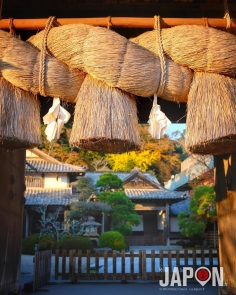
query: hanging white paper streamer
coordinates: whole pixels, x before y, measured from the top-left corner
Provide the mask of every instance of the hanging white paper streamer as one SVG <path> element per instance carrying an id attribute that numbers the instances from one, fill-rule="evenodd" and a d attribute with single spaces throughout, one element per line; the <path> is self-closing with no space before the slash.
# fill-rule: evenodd
<path id="1" fill-rule="evenodd" d="M 45 134 L 47 135 L 47 140 L 51 142 L 54 139 L 59 139 L 61 131 L 64 125 L 64 124 L 68 122 L 70 118 L 70 113 L 61 106 L 60 105 L 60 99 L 58 98 L 54 98 L 52 107 L 50 108 L 48 112 L 43 118 L 43 122 L 48 125 L 45 130 Z"/>
<path id="2" fill-rule="evenodd" d="M 154 99 L 152 108 L 150 113 L 148 122 L 149 124 L 148 132 L 152 135 L 153 138 L 158 139 L 162 138 L 164 135 L 167 128 L 171 123 L 171 122 L 161 110 L 160 105 L 157 104 L 157 96 L 158 95 L 154 94 Z"/>

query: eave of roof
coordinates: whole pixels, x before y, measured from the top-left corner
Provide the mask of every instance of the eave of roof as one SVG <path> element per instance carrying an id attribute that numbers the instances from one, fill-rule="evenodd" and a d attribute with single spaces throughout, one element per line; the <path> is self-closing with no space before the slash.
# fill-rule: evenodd
<path id="1" fill-rule="evenodd" d="M 39 205 L 67 205 L 78 200 L 72 194 L 72 190 L 71 188 L 63 189 L 46 189 L 42 188 L 42 189 L 38 188 L 34 188 L 30 189 L 30 188 L 26 190 L 25 195 L 26 202 L 25 203 L 26 207 L 28 205 L 34 206 Z"/>
<path id="2" fill-rule="evenodd" d="M 37 172 L 42 172 L 40 173 L 49 172 L 74 172 L 83 173 L 83 175 L 86 171 L 86 168 L 81 166 L 77 166 L 73 165 L 60 163 L 61 164 L 52 163 L 42 160 L 30 160 L 28 159 L 27 161 L 31 166 L 35 168 Z M 28 165 L 25 166 L 25 171 L 30 172 L 32 172 L 32 168 L 28 167 L 30 166 Z"/>
<path id="3" fill-rule="evenodd" d="M 64 189 L 55 189 L 33 188 L 28 188 L 25 193 L 26 202 L 25 205 L 32 205 L 30 206 L 39 205 L 67 205 L 78 200 L 76 196 L 72 194 L 72 188 Z M 176 192 L 164 190 L 154 189 L 125 189 L 126 195 L 132 200 L 179 200 L 187 198 L 187 195 L 183 192 Z"/>
<path id="4" fill-rule="evenodd" d="M 42 151 L 36 148 L 30 150 L 29 151 L 34 154 L 39 158 L 27 158 L 27 164 L 25 167 L 25 171 L 30 172 L 35 171 L 43 173 L 46 172 L 80 172 L 84 174 L 86 172 L 86 168 L 82 166 L 79 166 L 68 164 L 63 163 L 48 155 Z"/>
<path id="5" fill-rule="evenodd" d="M 173 199 L 183 199 L 187 198 L 187 196 L 186 192 L 180 192 L 170 191 L 163 189 L 125 189 L 125 192 L 127 196 L 131 199 L 140 199 L 144 200 L 151 199 L 160 199 L 164 200 Z"/>

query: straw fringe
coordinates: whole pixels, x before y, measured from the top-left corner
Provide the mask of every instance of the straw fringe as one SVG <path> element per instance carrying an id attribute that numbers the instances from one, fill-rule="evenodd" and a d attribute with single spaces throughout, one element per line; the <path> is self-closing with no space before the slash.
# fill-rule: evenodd
<path id="1" fill-rule="evenodd" d="M 222 75 L 197 72 L 195 72 L 193 82 L 189 93 L 187 118 L 186 125 L 186 140 L 185 142 L 187 150 L 192 153 L 203 154 L 210 154 L 215 155 L 219 154 L 236 152 L 236 122 L 235 118 L 236 110 L 236 99 L 235 95 L 236 91 L 236 80 Z"/>
<path id="2" fill-rule="evenodd" d="M 119 153 L 131 150 L 136 150 L 140 148 L 140 138 L 138 126 L 137 110 L 134 96 L 124 92 L 116 88 L 109 87 L 105 83 L 96 80 L 88 75 L 87 75 L 78 95 L 74 117 L 74 121 L 70 138 L 70 145 L 95 151 L 111 153 Z"/>
<path id="3" fill-rule="evenodd" d="M 1 77 L 0 80 L 0 147 L 12 149 L 21 148 L 31 148 L 37 146 L 41 144 L 40 117 L 40 107 L 38 97 L 29 92 L 24 91 L 14 86 Z"/>
<path id="4" fill-rule="evenodd" d="M 178 26 L 162 30 L 162 42 L 164 50 L 166 56 L 182 66 L 186 66 L 192 69 L 207 72 L 212 72 L 232 76 L 236 75 L 236 65 L 235 61 L 236 55 L 236 37 L 232 34 L 208 27 L 193 25 L 181 25 Z M 148 31 L 135 38 L 131 39 L 131 41 L 146 48 L 151 51 L 157 54 L 156 39 L 156 31 Z"/>
<path id="5" fill-rule="evenodd" d="M 81 70 L 88 73 L 97 80 L 101 80 L 111 87 L 117 87 L 123 90 L 139 96 L 148 97 L 157 92 L 160 82 L 161 74 L 160 59 L 152 53 L 144 48 L 133 43 L 113 31 L 104 28 L 78 24 L 73 24 L 52 28 L 49 33 L 47 46 L 48 52 L 72 68 Z M 187 101 L 187 96 L 192 78 L 192 74 L 190 70 L 175 64 L 172 61 L 165 59 L 166 65 L 166 83 L 162 98 L 182 102 Z M 31 43 L 40 48 L 44 32 L 43 31 L 27 40 Z"/>
<path id="6" fill-rule="evenodd" d="M 31 45 L 16 38 L 5 32 L 0 30 L 0 72 L 4 78 L 15 86 L 35 94 L 39 94 L 39 75 L 40 53 L 38 50 Z M 73 71 L 67 66 L 56 59 L 46 55 L 45 62 L 45 84 L 44 86 L 46 95 L 54 97 L 59 97 L 64 100 L 73 102 L 77 95 L 80 87 L 84 79 L 85 74 L 78 71 Z"/>

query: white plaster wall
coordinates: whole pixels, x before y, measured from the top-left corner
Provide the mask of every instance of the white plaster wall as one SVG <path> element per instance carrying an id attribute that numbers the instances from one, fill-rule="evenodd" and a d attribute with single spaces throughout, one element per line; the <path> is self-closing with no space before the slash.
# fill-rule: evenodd
<path id="1" fill-rule="evenodd" d="M 138 226 L 132 226 L 132 231 L 144 231 L 143 220 L 143 215 L 139 215 L 140 223 Z"/>
<path id="2" fill-rule="evenodd" d="M 35 158 L 39 159 L 39 157 L 35 154 L 29 150 L 26 150 L 26 158 Z"/>
<path id="3" fill-rule="evenodd" d="M 68 173 L 45 173 L 44 176 L 44 188 L 52 189 L 52 188 L 56 189 L 63 188 L 68 188 L 69 186 L 69 180 L 67 174 Z"/>
<path id="4" fill-rule="evenodd" d="M 206 169 L 207 168 L 206 166 L 210 167 L 208 168 L 213 168 L 214 163 L 213 161 L 213 157 L 208 155 L 194 155 L 194 157 L 191 156 L 189 157 L 181 163 L 181 172 L 183 172 L 188 169 L 195 169 L 197 168 L 193 166 L 202 166 Z"/>
<path id="5" fill-rule="evenodd" d="M 170 217 L 170 232 L 180 232 L 180 230 L 178 224 L 178 218 L 176 217 Z"/>
<path id="6" fill-rule="evenodd" d="M 206 156 L 196 155 L 196 158 L 191 157 L 191 156 L 181 163 L 181 171 L 183 171 L 179 174 L 173 175 L 171 179 L 165 183 L 164 187 L 170 190 L 174 190 L 183 185 L 196 178 L 210 169 L 214 168 L 214 157 L 212 156 Z"/>

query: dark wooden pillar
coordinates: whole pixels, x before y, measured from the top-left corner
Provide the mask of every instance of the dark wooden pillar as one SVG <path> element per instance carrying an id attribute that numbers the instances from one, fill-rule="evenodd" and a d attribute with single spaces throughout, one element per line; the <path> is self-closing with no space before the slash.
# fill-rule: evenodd
<path id="1" fill-rule="evenodd" d="M 215 169 L 215 181 L 216 201 L 218 221 L 219 249 L 220 265 L 224 270 L 224 280 L 227 285 L 226 290 L 232 294 L 236 294 L 236 153 L 231 154 L 221 155 L 214 157 Z"/>
<path id="2" fill-rule="evenodd" d="M 166 224 L 165 228 L 166 240 L 166 245 L 169 246 L 170 244 L 170 222 L 169 217 L 170 219 L 169 214 L 169 203 L 167 203 L 166 206 L 166 217 L 165 226 Z"/>
<path id="3" fill-rule="evenodd" d="M 0 294 L 6 294 L 10 292 L 18 290 L 20 287 L 20 273 L 21 251 L 22 232 L 23 224 L 24 197 L 25 183 L 24 177 L 25 171 L 25 150 L 8 151 L 0 148 Z"/>

